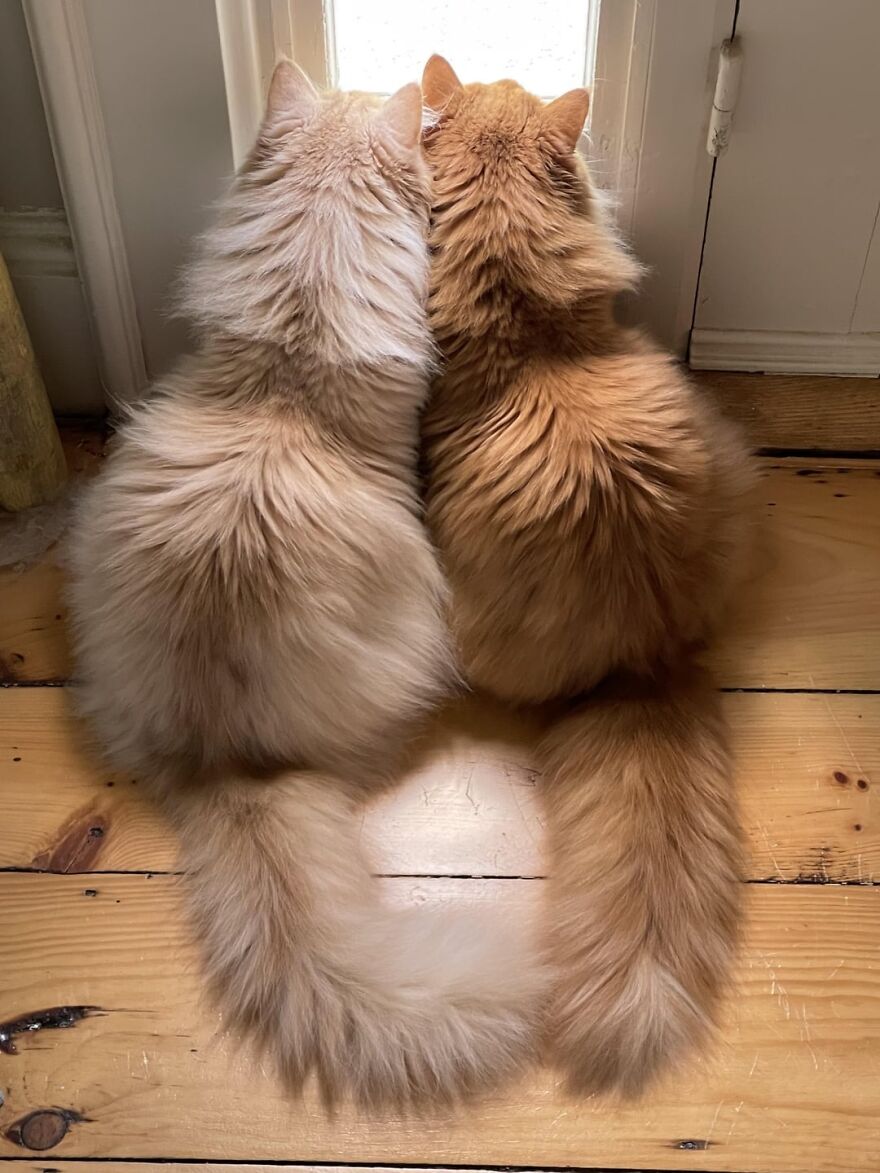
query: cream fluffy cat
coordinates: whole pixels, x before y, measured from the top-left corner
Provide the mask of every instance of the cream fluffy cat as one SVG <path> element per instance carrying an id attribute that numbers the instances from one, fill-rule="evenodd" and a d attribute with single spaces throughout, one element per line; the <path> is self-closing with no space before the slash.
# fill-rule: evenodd
<path id="1" fill-rule="evenodd" d="M 512 942 L 482 920 L 382 909 L 358 841 L 357 801 L 374 786 L 411 721 L 443 696 L 455 674 L 444 618 L 445 584 L 419 518 L 414 469 L 417 429 L 432 353 L 426 318 L 428 176 L 418 150 L 422 103 L 417 85 L 407 86 L 383 105 L 363 95 L 318 95 L 297 68 L 285 63 L 277 69 L 259 138 L 186 280 L 185 304 L 201 330 L 201 346 L 126 421 L 106 469 L 83 500 L 71 540 L 72 600 L 81 706 L 113 763 L 145 779 L 180 831 L 191 914 L 210 982 L 230 1022 L 244 1029 L 274 1054 L 291 1090 L 314 1070 L 329 1101 L 348 1094 L 367 1106 L 450 1100 L 506 1077 L 529 1053 L 536 986 Z"/>

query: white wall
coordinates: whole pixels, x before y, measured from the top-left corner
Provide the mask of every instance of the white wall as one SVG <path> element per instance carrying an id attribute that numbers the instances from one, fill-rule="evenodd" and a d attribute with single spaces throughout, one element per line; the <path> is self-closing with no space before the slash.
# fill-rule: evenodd
<path id="1" fill-rule="evenodd" d="M 214 0 L 84 0 L 92 55 L 108 141 L 117 205 L 122 225 L 148 373 L 152 378 L 164 372 L 188 345 L 186 323 L 168 320 L 169 294 L 192 237 L 204 226 L 209 205 L 219 195 L 232 167 L 231 143 Z"/>
<path id="2" fill-rule="evenodd" d="M 20 0 L 0 0 L 0 169 L 0 243 L 54 409 L 60 413 L 102 412 L 103 402 L 92 337 L 70 237 Z"/>
<path id="3" fill-rule="evenodd" d="M 0 7 L 0 108 L 5 114 L 0 120 L 0 159 L 4 160 L 0 172 L 0 207 L 9 210 L 25 206 L 60 208 L 63 204 L 22 9 L 19 0 L 4 0 Z"/>
<path id="4" fill-rule="evenodd" d="M 880 244 L 875 233 L 880 196 L 880 73 L 876 62 L 880 39 L 880 2 L 869 0 L 742 0 L 737 26 L 744 53 L 744 70 L 730 147 L 717 164 L 708 224 L 691 355 L 695 365 L 842 371 L 866 362 L 866 374 L 880 371 L 880 341 L 856 335 L 880 330 Z"/>
<path id="5" fill-rule="evenodd" d="M 851 331 L 858 332 L 880 331 L 880 214 L 874 224 L 871 245 L 861 278 L 850 327 Z"/>

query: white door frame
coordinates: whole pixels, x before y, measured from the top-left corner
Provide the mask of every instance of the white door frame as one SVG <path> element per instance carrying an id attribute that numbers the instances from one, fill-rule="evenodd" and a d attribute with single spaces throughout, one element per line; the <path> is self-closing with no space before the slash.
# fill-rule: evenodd
<path id="1" fill-rule="evenodd" d="M 136 400 L 147 384 L 140 330 L 116 199 L 102 112 L 97 89 L 86 22 L 81 0 L 22 0 L 79 271 L 82 279 L 104 390 L 110 405 Z"/>
<path id="2" fill-rule="evenodd" d="M 658 340 L 680 357 L 686 357 L 695 303 L 714 161 L 705 148 L 721 42 L 733 33 L 736 0 L 602 0 L 596 60 L 595 104 L 590 129 L 592 155 L 597 161 L 597 179 L 616 196 L 618 225 L 649 272 L 629 315 L 630 319 L 644 324 Z"/>
<path id="3" fill-rule="evenodd" d="M 235 167 L 240 166 L 251 147 L 261 120 L 269 81 L 276 61 L 283 56 L 296 60 L 319 87 L 326 88 L 334 84 L 335 70 L 332 30 L 332 10 L 324 0 L 215 0 L 225 79 Z"/>

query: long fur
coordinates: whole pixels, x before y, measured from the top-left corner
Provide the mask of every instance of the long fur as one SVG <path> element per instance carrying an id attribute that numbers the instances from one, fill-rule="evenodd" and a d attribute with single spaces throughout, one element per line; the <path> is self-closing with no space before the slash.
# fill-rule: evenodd
<path id="1" fill-rule="evenodd" d="M 614 681 L 553 728 L 543 746 L 551 842 L 548 941 L 562 972 L 552 1011 L 557 1056 L 577 1090 L 613 1087 L 630 1096 L 641 1091 L 658 1070 L 702 1039 L 733 953 L 740 907 L 740 836 L 731 784 L 731 766 L 717 694 L 699 672 L 660 682 Z"/>
<path id="2" fill-rule="evenodd" d="M 292 66 L 282 65 L 256 146 L 204 240 L 184 285 L 183 302 L 202 332 L 200 348 L 125 422 L 104 472 L 84 498 L 69 544 L 80 706 L 113 762 L 145 779 L 180 831 L 189 906 L 209 981 L 231 1025 L 242 1028 L 274 1056 L 290 1090 L 314 1071 L 329 1102 L 348 1095 L 367 1107 L 444 1103 L 502 1080 L 522 1064 L 532 1045 L 536 976 L 501 929 L 478 918 L 389 911 L 383 907 L 358 843 L 356 804 L 377 785 L 412 722 L 446 693 L 456 676 L 445 619 L 446 587 L 419 517 L 415 489 L 417 422 L 433 357 L 425 315 L 428 181 L 418 150 L 421 100 L 415 85 L 382 106 L 364 97 L 316 94 Z"/>
<path id="3" fill-rule="evenodd" d="M 638 278 L 638 267 L 611 232 L 574 147 L 587 106 L 580 90 L 547 107 L 512 82 L 462 87 L 443 59 L 431 59 L 422 85 L 441 117 L 424 139 L 434 178 L 430 319 L 444 364 L 422 429 L 429 473 L 427 517 L 453 588 L 453 624 L 470 682 L 515 704 L 569 700 L 574 710 L 541 746 L 551 844 L 548 955 L 560 973 L 551 1019 L 555 1056 L 576 1087 L 636 1092 L 662 1067 L 701 1039 L 713 1017 L 736 943 L 739 842 L 729 759 L 710 681 L 686 669 L 696 645 L 710 634 L 742 570 L 750 467 L 737 437 L 648 339 L 615 323 L 613 301 Z M 608 678 L 608 695 L 577 707 L 579 698 Z"/>

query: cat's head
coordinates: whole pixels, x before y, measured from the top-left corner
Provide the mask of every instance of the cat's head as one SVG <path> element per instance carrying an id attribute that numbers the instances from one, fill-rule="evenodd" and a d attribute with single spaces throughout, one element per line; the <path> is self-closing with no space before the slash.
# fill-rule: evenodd
<path id="1" fill-rule="evenodd" d="M 195 257 L 182 279 L 179 306 L 197 326 L 268 341 L 333 362 L 364 361 L 399 355 L 421 362 L 424 346 L 421 318 L 427 283 L 426 235 L 431 191 L 430 174 L 421 151 L 422 102 L 420 87 L 413 82 L 384 101 L 373 95 L 337 92 L 319 93 L 299 67 L 285 60 L 277 66 L 270 87 L 266 110 L 254 145 L 218 209 L 215 222 L 200 239 Z"/>
<path id="2" fill-rule="evenodd" d="M 470 318 L 480 317 L 487 332 L 509 317 L 510 304 L 527 305 L 533 318 L 538 305 L 550 310 L 633 287 L 641 270 L 622 248 L 608 222 L 603 199 L 596 193 L 577 148 L 589 107 L 589 91 L 577 88 L 546 104 L 513 81 L 463 85 L 445 58 L 433 56 L 425 68 L 421 89 L 432 119 L 423 136 L 423 149 L 432 172 L 434 190 L 431 237 L 435 294 L 432 305 L 434 332 L 442 328 L 441 310 L 451 321 L 461 316 L 454 302 L 470 295 Z"/>
<path id="3" fill-rule="evenodd" d="M 403 87 L 384 102 L 376 95 L 333 91 L 320 94 L 303 71 L 291 61 L 282 60 L 276 67 L 269 89 L 265 114 L 254 145 L 238 174 L 241 187 L 252 192 L 261 188 L 287 189 L 299 196 L 307 192 L 313 198 L 343 192 L 346 187 L 368 188 L 380 203 L 395 196 L 414 208 L 427 204 L 430 181 L 419 146 L 422 118 L 421 88 L 415 82 Z"/>
<path id="4" fill-rule="evenodd" d="M 462 84 L 445 58 L 432 56 L 425 67 L 422 85 L 425 104 L 436 115 L 424 137 L 425 154 L 441 187 L 450 179 L 465 183 L 478 179 L 483 188 L 528 190 L 549 200 L 556 194 L 571 195 L 572 177 L 579 174 L 586 185 L 586 175 L 575 153 L 589 108 L 589 92 L 585 89 L 575 89 L 546 104 L 513 81 L 504 80 L 489 84 Z"/>

